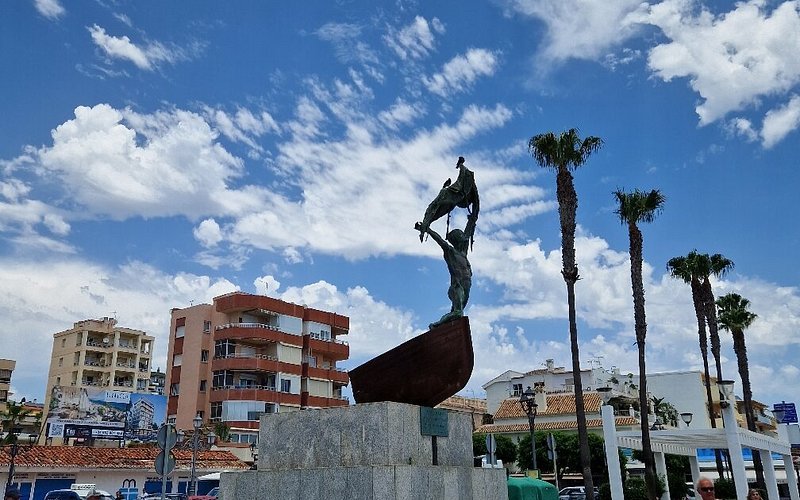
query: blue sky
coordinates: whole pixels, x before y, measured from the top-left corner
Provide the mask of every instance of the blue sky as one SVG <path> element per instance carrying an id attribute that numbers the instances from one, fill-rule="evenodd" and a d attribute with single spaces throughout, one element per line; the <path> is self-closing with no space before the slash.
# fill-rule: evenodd
<path id="1" fill-rule="evenodd" d="M 88 317 L 116 316 L 122 325 L 157 336 L 156 365 L 165 365 L 169 311 L 234 290 L 262 293 L 351 316 L 349 369 L 421 332 L 448 309 L 446 267 L 433 240 L 420 243 L 413 228 L 461 155 L 475 174 L 482 206 L 471 261 L 475 275 L 469 309 L 477 362 L 465 395 L 481 394 L 480 385 L 508 369 L 524 371 L 540 367 L 547 357 L 568 365 L 569 349 L 554 175 L 536 165 L 525 148 L 531 135 L 573 128 L 602 138 L 605 144 L 574 176 L 579 199 L 577 253 L 582 279 L 576 287 L 582 362 L 636 372 L 627 233 L 614 214 L 614 189 L 661 189 L 668 201 L 655 222 L 643 226 L 648 329 L 648 364 L 652 371 L 697 369 L 701 367 L 689 287 L 665 274 L 666 260 L 693 250 L 724 254 L 736 263 L 735 271 L 713 285 L 718 296 L 733 290 L 750 299 L 759 318 L 746 333 L 755 398 L 767 403 L 798 400 L 800 302 L 795 194 L 798 178 L 796 159 L 800 110 L 800 1 L 751 2 L 532 0 L 473 2 L 155 2 L 37 0 L 0 6 L 0 262 L 0 309 L 7 324 L 0 334 L 0 356 L 18 360 L 12 384 L 17 397 L 43 398 L 52 334 Z M 723 375 L 738 380 L 730 336 L 723 334 Z"/>

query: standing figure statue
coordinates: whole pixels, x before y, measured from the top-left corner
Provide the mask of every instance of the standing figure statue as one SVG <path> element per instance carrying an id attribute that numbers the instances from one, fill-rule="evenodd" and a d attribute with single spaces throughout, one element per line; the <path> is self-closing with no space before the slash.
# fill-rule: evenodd
<path id="1" fill-rule="evenodd" d="M 473 240 L 479 209 L 479 200 L 473 172 L 464 167 L 464 157 L 458 157 L 459 178 L 451 185 L 449 179 L 436 197 L 427 208 L 422 222 L 417 222 L 414 228 L 420 232 L 420 240 L 423 241 L 425 233 L 430 235 L 442 249 L 445 261 L 450 274 L 450 286 L 448 290 L 448 296 L 451 301 L 451 310 L 436 322 L 431 324 L 431 328 L 462 316 L 469 299 L 471 285 L 472 271 L 467 255 Z M 447 231 L 444 238 L 429 227 L 431 223 L 444 215 L 448 215 L 448 230 L 450 212 L 457 207 L 468 208 L 467 223 L 464 230 L 456 229 Z"/>
<path id="2" fill-rule="evenodd" d="M 448 179 L 436 197 L 429 205 L 425 212 L 422 222 L 418 224 L 417 228 L 420 232 L 420 241 L 422 242 L 425 234 L 431 223 L 445 215 L 448 215 L 448 230 L 449 228 L 449 214 L 455 207 L 467 208 L 469 213 L 477 219 L 479 211 L 479 198 L 473 172 L 464 166 L 465 158 L 459 156 L 456 167 L 460 171 L 454 184 Z"/>

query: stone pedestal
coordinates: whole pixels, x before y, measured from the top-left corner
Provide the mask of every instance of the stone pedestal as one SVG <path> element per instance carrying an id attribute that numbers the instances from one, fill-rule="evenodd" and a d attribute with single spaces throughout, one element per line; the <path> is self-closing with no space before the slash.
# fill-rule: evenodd
<path id="1" fill-rule="evenodd" d="M 420 407 L 401 403 L 382 402 L 343 407 L 262 416 L 260 425 L 258 471 L 223 473 L 220 482 L 221 498 L 235 500 L 263 499 L 318 500 L 360 499 L 369 500 L 507 500 L 506 476 L 504 469 L 482 469 L 473 467 L 472 446 L 472 425 L 470 415 L 449 411 L 445 436 L 422 435 L 420 420 Z M 434 465 L 434 439 L 436 444 L 436 465 Z"/>

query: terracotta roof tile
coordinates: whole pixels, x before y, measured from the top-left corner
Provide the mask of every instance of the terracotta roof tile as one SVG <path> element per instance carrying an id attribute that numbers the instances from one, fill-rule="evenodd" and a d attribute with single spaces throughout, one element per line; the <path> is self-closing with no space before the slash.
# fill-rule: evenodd
<path id="1" fill-rule="evenodd" d="M 60 446 L 36 446 L 16 456 L 15 463 L 18 467 L 78 468 L 101 469 L 154 469 L 154 461 L 160 450 L 154 447 L 118 448 L 99 448 Z M 197 467 L 201 469 L 248 469 L 249 465 L 227 451 L 216 450 L 212 451 L 200 451 L 197 455 Z M 180 449 L 173 451 L 177 461 L 176 469 L 190 469 L 192 450 Z M 10 455 L 3 449 L 0 453 L 0 468 L 7 467 L 10 462 Z"/>
<path id="2" fill-rule="evenodd" d="M 448 398 L 437 406 L 437 408 L 441 408 L 460 411 L 483 413 L 487 413 L 487 402 L 483 399 L 471 398 L 455 395 Z"/>
<path id="3" fill-rule="evenodd" d="M 548 415 L 575 414 L 576 410 L 574 393 L 557 393 L 555 394 L 547 394 L 547 409 L 542 411 L 541 407 L 536 415 Z M 511 418 L 527 418 L 523 411 L 518 398 L 510 398 L 503 401 L 494 416 L 495 420 Z M 595 392 L 587 392 L 583 394 L 585 412 L 590 413 L 600 413 L 601 399 L 599 394 Z"/>
<path id="4" fill-rule="evenodd" d="M 474 431 L 477 433 L 516 433 L 529 432 L 530 429 L 528 423 L 520 424 L 486 424 L 479 427 Z M 548 430 L 568 430 L 577 429 L 577 421 L 559 421 L 555 422 L 535 423 L 535 430 L 539 431 Z M 639 423 L 634 417 L 616 417 L 616 426 L 633 426 Z M 602 428 L 602 419 L 589 419 L 587 422 L 587 428 Z"/>

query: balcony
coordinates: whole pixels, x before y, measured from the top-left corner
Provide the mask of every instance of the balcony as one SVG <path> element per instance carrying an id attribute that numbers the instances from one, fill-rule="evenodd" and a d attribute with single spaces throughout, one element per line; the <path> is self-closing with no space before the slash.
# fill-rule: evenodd
<path id="1" fill-rule="evenodd" d="M 274 386 L 251 386 L 247 387 L 225 386 L 212 387 L 209 402 L 220 402 L 228 400 L 242 400 L 271 402 L 280 404 L 301 405 L 301 396 L 298 394 L 293 394 L 276 391 Z"/>
<path id="2" fill-rule="evenodd" d="M 349 346 L 347 342 L 334 339 L 327 339 L 323 338 L 317 334 L 310 334 L 303 337 L 304 345 L 306 349 L 310 348 L 316 353 L 323 354 L 328 358 L 335 360 L 345 360 L 349 358 Z"/>
<path id="3" fill-rule="evenodd" d="M 301 375 L 301 366 L 295 364 L 279 361 L 274 357 L 266 355 L 243 356 L 241 355 L 230 355 L 223 357 L 213 357 L 212 370 L 258 371 L 272 372 L 275 373 L 280 372 Z"/>
<path id="4" fill-rule="evenodd" d="M 349 377 L 347 371 L 337 368 L 322 368 L 309 366 L 306 362 L 303 366 L 302 376 L 332 381 L 334 384 L 349 385 Z"/>
<path id="5" fill-rule="evenodd" d="M 110 342 L 96 341 L 98 340 L 88 339 L 86 342 L 86 347 L 89 348 L 107 349 L 113 347 L 113 344 Z"/>
<path id="6" fill-rule="evenodd" d="M 298 335 L 293 335 L 282 332 L 276 327 L 262 323 L 229 323 L 215 327 L 215 340 L 235 339 L 238 340 L 254 339 L 271 341 L 272 342 L 283 342 L 298 346 L 303 346 L 303 338 Z"/>
<path id="7" fill-rule="evenodd" d="M 302 395 L 302 403 L 304 407 L 318 407 L 323 408 L 328 407 L 349 406 L 349 400 L 340 396 L 327 397 L 311 395 L 305 391 Z"/>

